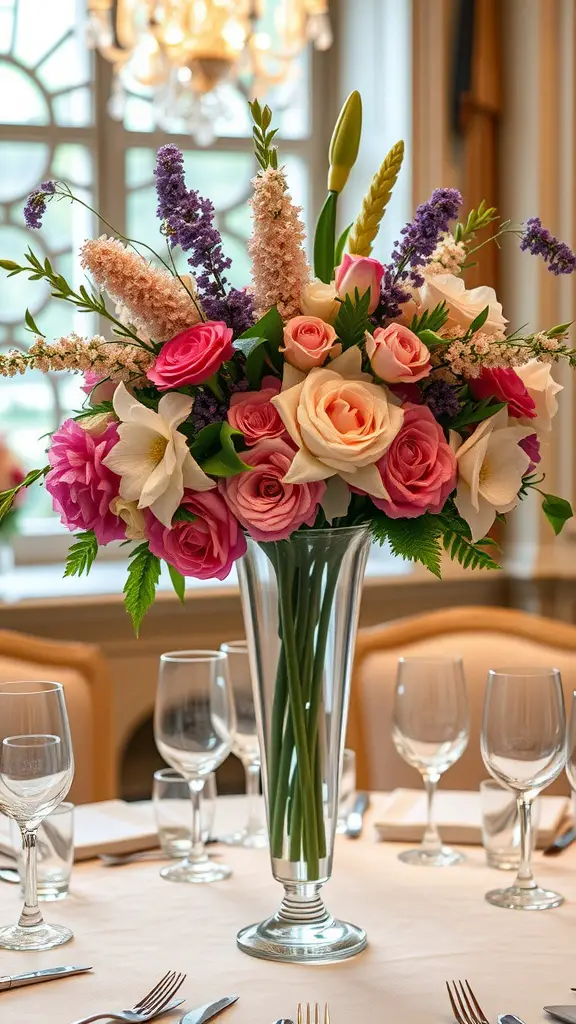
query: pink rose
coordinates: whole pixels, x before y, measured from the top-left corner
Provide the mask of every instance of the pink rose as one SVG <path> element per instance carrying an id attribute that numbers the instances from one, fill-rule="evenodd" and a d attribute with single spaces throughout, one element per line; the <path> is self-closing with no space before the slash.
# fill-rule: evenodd
<path id="1" fill-rule="evenodd" d="M 261 391 L 237 393 L 231 397 L 227 418 L 232 427 L 241 431 L 247 444 L 251 446 L 264 439 L 287 437 L 284 424 L 277 410 L 271 403 L 271 398 L 280 393 L 281 385 L 277 378 L 269 376 L 262 379 L 263 387 Z"/>
<path id="2" fill-rule="evenodd" d="M 327 488 L 324 480 L 301 484 L 288 484 L 283 481 L 293 462 L 295 451 L 283 440 L 265 440 L 258 443 L 250 452 L 251 470 L 219 481 L 219 488 L 232 512 L 256 541 L 269 541 L 286 539 L 303 524 L 313 526 L 319 502 Z"/>
<path id="3" fill-rule="evenodd" d="M 348 296 L 354 301 L 356 288 L 360 296 L 370 290 L 370 303 L 367 311 L 372 314 L 380 302 L 380 286 L 385 269 L 381 263 L 375 259 L 356 255 L 344 254 L 341 264 L 335 270 L 335 281 L 337 294 L 340 299 L 344 299 Z"/>
<path id="4" fill-rule="evenodd" d="M 334 350 L 337 346 L 339 352 L 342 347 L 333 345 L 337 336 L 333 327 L 317 317 L 300 315 L 292 318 L 285 324 L 283 334 L 285 347 L 281 350 L 290 364 L 303 371 L 307 371 L 323 364 L 330 353 L 335 354 Z"/>
<path id="5" fill-rule="evenodd" d="M 226 503 L 216 491 L 200 492 L 185 490 L 181 506 L 195 518 L 191 521 L 181 520 L 173 521 L 171 528 L 167 528 L 150 512 L 146 511 L 146 529 L 150 550 L 158 557 L 165 560 L 184 576 L 190 576 L 202 579 L 223 579 L 228 576 L 234 562 L 246 552 L 246 542 L 235 518 L 230 512 Z"/>
<path id="6" fill-rule="evenodd" d="M 84 372 L 84 385 L 80 388 L 85 394 L 90 396 L 90 404 L 93 406 L 105 401 L 111 401 L 117 386 L 117 382 L 112 381 L 92 370 Z"/>
<path id="7" fill-rule="evenodd" d="M 389 495 L 389 500 L 372 497 L 373 503 L 391 518 L 413 518 L 428 512 L 435 514 L 441 511 L 449 494 L 456 488 L 457 464 L 455 455 L 446 441 L 442 430 L 428 407 L 409 404 L 404 406 L 404 419 L 402 427 L 386 453 L 377 464 L 383 484 Z"/>
<path id="8" fill-rule="evenodd" d="M 204 382 L 216 373 L 222 364 L 234 355 L 232 340 L 233 331 L 222 321 L 208 321 L 199 323 L 182 332 L 164 344 L 152 368 L 147 371 L 147 376 L 162 391 Z"/>
<path id="9" fill-rule="evenodd" d="M 537 434 L 533 433 L 520 440 L 518 443 L 522 450 L 527 454 L 530 459 L 530 464 L 527 471 L 528 473 L 532 473 L 541 460 L 540 441 Z"/>
<path id="10" fill-rule="evenodd" d="M 383 380 L 389 383 L 414 383 L 428 376 L 431 372 L 430 351 L 408 327 L 398 323 L 391 323 L 385 328 L 377 328 L 372 336 L 367 332 L 366 341 L 366 349 L 373 371 Z"/>
<path id="11" fill-rule="evenodd" d="M 469 387 L 474 397 L 479 400 L 492 397 L 508 404 L 508 414 L 512 417 L 533 419 L 536 415 L 536 406 L 523 381 L 513 368 L 483 368 L 479 377 L 468 381 Z"/>

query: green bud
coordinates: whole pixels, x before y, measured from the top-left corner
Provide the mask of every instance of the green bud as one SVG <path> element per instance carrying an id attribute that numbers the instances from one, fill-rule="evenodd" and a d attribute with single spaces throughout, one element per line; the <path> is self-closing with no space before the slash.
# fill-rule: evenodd
<path id="1" fill-rule="evenodd" d="M 332 136 L 329 152 L 330 167 L 328 177 L 328 190 L 339 193 L 343 190 L 353 166 L 357 159 L 360 141 L 362 124 L 362 105 L 360 93 L 355 90 L 348 97 L 342 108 Z"/>

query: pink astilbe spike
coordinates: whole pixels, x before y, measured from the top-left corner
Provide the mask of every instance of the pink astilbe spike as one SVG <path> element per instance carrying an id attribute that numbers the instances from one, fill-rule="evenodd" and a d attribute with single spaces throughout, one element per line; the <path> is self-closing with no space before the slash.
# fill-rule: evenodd
<path id="1" fill-rule="evenodd" d="M 253 214 L 253 233 L 248 246 L 252 262 L 252 274 L 256 316 L 259 317 L 276 304 L 280 314 L 285 321 L 300 313 L 300 296 L 303 288 L 310 281 L 310 273 L 304 249 L 305 229 L 300 216 L 301 209 L 293 205 L 282 169 L 267 168 L 253 180 L 254 194 L 251 203 Z"/>
<path id="2" fill-rule="evenodd" d="M 106 291 L 111 298 L 126 308 L 134 325 L 156 341 L 165 341 L 201 320 L 199 309 L 180 281 L 163 269 L 154 268 L 139 254 L 127 248 L 119 240 L 103 237 L 86 241 L 81 249 L 81 266 L 90 273 L 96 285 Z"/>

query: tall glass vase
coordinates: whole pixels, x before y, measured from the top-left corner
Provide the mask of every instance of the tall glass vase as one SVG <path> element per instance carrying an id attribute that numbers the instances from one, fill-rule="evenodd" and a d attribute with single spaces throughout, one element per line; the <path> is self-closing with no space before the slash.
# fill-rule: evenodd
<path id="1" fill-rule="evenodd" d="M 249 955 L 278 961 L 328 963 L 354 956 L 366 946 L 366 934 L 361 928 L 335 919 L 324 906 L 319 890 L 330 877 L 338 815 L 338 793 L 348 709 L 350 679 L 363 576 L 369 545 L 367 526 L 298 531 L 287 541 L 258 543 L 248 538 L 248 549 L 239 566 L 242 602 L 253 673 L 273 876 L 285 887 L 280 909 L 265 921 L 245 928 L 238 934 L 238 946 Z"/>

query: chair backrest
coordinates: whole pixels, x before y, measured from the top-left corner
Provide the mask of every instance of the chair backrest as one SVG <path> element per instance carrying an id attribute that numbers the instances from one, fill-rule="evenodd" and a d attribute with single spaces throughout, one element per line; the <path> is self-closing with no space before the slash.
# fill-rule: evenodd
<path id="1" fill-rule="evenodd" d="M 576 680 L 576 627 L 515 610 L 491 607 L 465 606 L 418 615 L 360 631 L 356 643 L 347 744 L 357 752 L 358 785 L 364 788 L 391 790 L 397 787 L 417 788 L 419 782 L 415 771 L 405 763 L 395 749 L 391 736 L 391 724 L 398 657 L 405 656 L 461 655 L 464 663 L 470 707 L 471 732 L 467 749 L 461 759 L 443 777 L 441 785 L 451 789 L 477 789 L 480 781 L 488 776 L 480 754 L 480 731 L 486 680 L 490 668 L 527 665 L 559 668 L 562 674 L 566 709 L 569 716 Z M 564 772 L 546 792 L 570 792 Z"/>
<path id="2" fill-rule="evenodd" d="M 98 648 L 88 644 L 41 639 L 14 632 L 0 630 L 0 682 L 27 680 L 61 682 L 64 688 L 74 750 L 75 774 L 69 798 L 77 804 L 113 798 L 116 794 L 113 690 L 106 663 Z"/>

